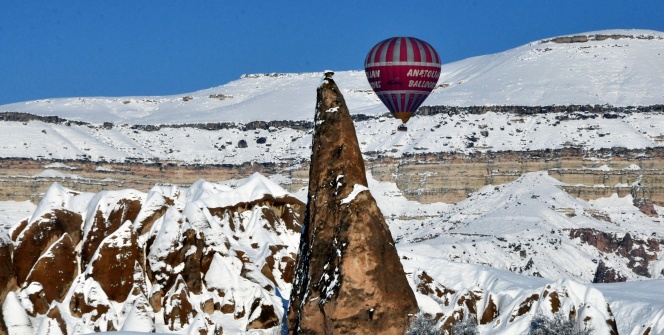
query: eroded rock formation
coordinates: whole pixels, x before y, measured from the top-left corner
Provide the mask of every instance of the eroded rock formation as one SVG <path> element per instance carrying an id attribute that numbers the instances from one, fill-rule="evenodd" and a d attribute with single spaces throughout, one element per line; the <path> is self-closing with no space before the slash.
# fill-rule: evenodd
<path id="1" fill-rule="evenodd" d="M 328 77 L 318 89 L 308 197 L 293 292 L 291 296 L 288 319 L 290 334 L 403 334 L 408 324 L 408 315 L 417 311 L 417 304 L 413 293 L 407 281 L 389 230 L 381 213 L 368 189 L 363 158 L 358 144 L 354 126 L 343 97 L 334 81 Z"/>
<path id="2" fill-rule="evenodd" d="M 13 319 L 0 322 L 0 333 L 76 334 L 119 330 L 151 332 L 166 328 L 187 333 L 221 334 L 225 330 L 279 329 L 285 312 L 282 299 L 288 299 L 294 271 L 297 244 L 304 207 L 303 203 L 263 176 L 255 174 L 235 189 L 199 180 L 190 187 L 156 186 L 147 194 L 134 190 L 106 191 L 96 194 L 75 192 L 56 184 L 51 186 L 31 217 L 16 224 L 8 236 L 0 236 L 0 317 L 10 313 Z"/>
<path id="3" fill-rule="evenodd" d="M 569 233 L 570 238 L 578 238 L 583 242 L 593 246 L 603 253 L 608 254 L 613 254 L 628 259 L 627 267 L 639 276 L 650 277 L 653 275 L 649 272 L 649 267 L 650 263 L 656 261 L 660 251 L 660 247 L 664 242 L 656 238 L 650 238 L 646 240 L 638 239 L 634 239 L 629 233 L 625 233 L 624 236 L 620 237 L 613 233 L 609 233 L 587 228 L 581 228 L 577 229 L 571 229 Z M 597 267 L 594 282 L 616 282 L 625 281 L 624 277 L 619 273 L 612 269 L 602 262 Z"/>
<path id="4" fill-rule="evenodd" d="M 493 286 L 497 278 L 486 279 L 482 282 L 476 281 L 473 289 L 453 290 L 435 280 L 423 270 L 417 269 L 410 277 L 422 301 L 430 299 L 429 303 L 437 304 L 439 312 L 430 317 L 437 320 L 443 333 L 449 333 L 453 326 L 460 321 L 472 319 L 491 332 L 502 333 L 507 327 L 511 331 L 507 333 L 524 334 L 528 333 L 532 318 L 537 314 L 551 316 L 560 312 L 575 323 L 592 328 L 599 334 L 617 335 L 618 331 L 615 318 L 609 305 L 601 293 L 594 288 L 569 280 L 559 280 L 541 287 L 524 289 L 520 294 L 514 295 L 498 291 L 485 290 L 484 285 Z"/>

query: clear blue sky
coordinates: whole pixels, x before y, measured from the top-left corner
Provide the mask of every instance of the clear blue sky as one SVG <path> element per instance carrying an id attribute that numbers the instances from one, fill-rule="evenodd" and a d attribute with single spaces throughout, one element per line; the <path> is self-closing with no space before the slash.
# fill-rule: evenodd
<path id="1" fill-rule="evenodd" d="M 220 85 L 236 79 L 244 73 L 297 72 L 362 69 L 365 55 L 375 43 L 392 36 L 414 36 L 427 41 L 437 49 L 445 63 L 480 55 L 503 51 L 541 38 L 605 29 L 647 29 L 664 31 L 664 0 L 621 1 L 609 0 L 554 1 L 550 0 L 510 1 L 485 0 L 377 1 L 340 0 L 327 2 L 315 1 L 110 1 L 6 1 L 0 7 L 0 104 L 46 98 L 92 96 L 163 95 L 184 93 Z"/>

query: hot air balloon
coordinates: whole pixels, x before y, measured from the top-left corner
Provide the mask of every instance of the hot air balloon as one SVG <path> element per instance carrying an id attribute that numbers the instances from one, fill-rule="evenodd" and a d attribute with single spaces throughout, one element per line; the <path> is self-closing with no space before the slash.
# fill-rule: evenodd
<path id="1" fill-rule="evenodd" d="M 403 131 L 407 130 L 405 124 L 434 88 L 440 75 L 441 65 L 439 55 L 431 45 L 424 41 L 411 37 L 393 37 L 377 43 L 369 52 L 365 61 L 365 72 L 371 87 L 395 118 L 399 119 L 404 123 L 397 129 Z"/>

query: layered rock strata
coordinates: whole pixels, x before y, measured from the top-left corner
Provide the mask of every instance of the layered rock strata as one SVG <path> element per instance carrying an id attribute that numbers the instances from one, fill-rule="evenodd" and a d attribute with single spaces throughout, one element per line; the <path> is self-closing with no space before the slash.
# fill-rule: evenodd
<path id="1" fill-rule="evenodd" d="M 408 323 L 408 316 L 418 310 L 414 295 L 407 281 L 389 230 L 381 213 L 368 189 L 363 158 L 358 144 L 354 126 L 343 97 L 334 81 L 328 77 L 318 89 L 312 155 L 309 176 L 309 190 L 293 292 L 291 296 L 288 318 L 290 334 L 403 334 Z"/>

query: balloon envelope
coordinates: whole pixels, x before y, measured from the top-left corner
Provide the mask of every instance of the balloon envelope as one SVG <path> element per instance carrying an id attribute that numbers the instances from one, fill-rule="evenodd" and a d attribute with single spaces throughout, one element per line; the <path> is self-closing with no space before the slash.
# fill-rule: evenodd
<path id="1" fill-rule="evenodd" d="M 365 73 L 372 88 L 381 100 L 395 117 L 406 123 L 435 87 L 440 76 L 441 62 L 438 54 L 432 46 L 422 40 L 411 37 L 393 37 L 380 42 L 373 47 L 368 54 L 365 61 Z"/>

